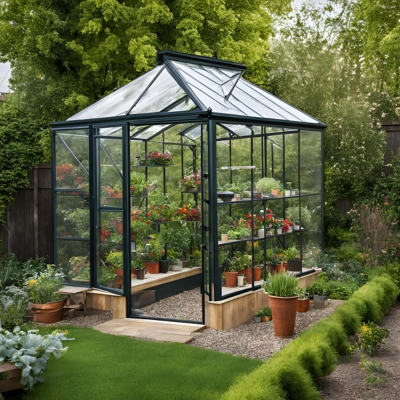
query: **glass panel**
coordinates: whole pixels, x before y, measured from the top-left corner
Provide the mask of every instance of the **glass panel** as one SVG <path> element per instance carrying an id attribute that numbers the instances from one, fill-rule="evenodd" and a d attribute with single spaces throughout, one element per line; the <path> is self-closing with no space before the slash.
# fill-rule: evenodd
<path id="1" fill-rule="evenodd" d="M 64 275 L 64 280 L 65 282 L 88 287 L 90 286 L 90 246 L 89 241 L 75 241 L 58 239 L 56 243 L 57 263 L 57 267 L 60 268 Z"/>
<path id="2" fill-rule="evenodd" d="M 100 194 L 100 199 L 101 205 L 117 207 L 122 207 L 122 140 L 118 139 L 99 139 L 99 152 L 100 174 L 99 178 Z"/>
<path id="3" fill-rule="evenodd" d="M 122 212 L 115 212 L 101 211 L 99 219 L 99 227 L 97 230 L 97 282 L 99 286 L 110 287 L 122 289 L 123 285 L 123 231 Z"/>
<path id="4" fill-rule="evenodd" d="M 250 136 L 252 133 L 251 127 L 246 126 L 242 125 L 225 124 L 221 124 L 223 127 L 235 134 L 239 136 Z"/>
<path id="5" fill-rule="evenodd" d="M 98 131 L 98 135 L 105 136 L 110 136 L 115 137 L 122 136 L 122 128 L 120 127 L 109 127 L 105 128 L 99 128 Z"/>
<path id="6" fill-rule="evenodd" d="M 237 88 L 243 90 L 243 92 L 249 93 L 253 97 L 262 104 L 263 104 L 278 114 L 286 116 L 286 119 L 293 121 L 293 120 L 297 120 L 305 122 L 318 123 L 318 121 L 292 106 L 258 87 L 243 79 L 242 79 L 237 83 Z M 240 98 L 242 96 L 236 95 Z"/>
<path id="7" fill-rule="evenodd" d="M 57 195 L 56 200 L 56 233 L 57 237 L 64 237 L 90 239 L 90 216 L 89 201 L 83 200 L 79 195 Z"/>
<path id="8" fill-rule="evenodd" d="M 100 100 L 80 112 L 69 118 L 69 120 L 80 120 L 101 117 L 105 117 L 121 115 L 125 115 L 129 110 L 138 98 L 161 70 L 164 66 L 158 66 L 150 71 Z"/>
<path id="9" fill-rule="evenodd" d="M 301 175 L 300 190 L 300 194 L 311 193 L 321 193 L 322 166 L 322 159 L 321 136 L 321 132 L 317 131 L 301 131 L 300 136 L 300 171 Z"/>
<path id="10" fill-rule="evenodd" d="M 158 112 L 173 104 L 178 100 L 186 95 L 183 89 L 179 86 L 166 69 L 164 69 L 161 74 L 141 98 L 130 113 L 131 114 L 136 114 L 154 112 Z M 188 101 L 187 107 L 192 107 Z"/>
<path id="11" fill-rule="evenodd" d="M 299 161 L 298 136 L 297 132 L 292 134 L 285 134 L 284 138 L 285 140 L 285 175 L 286 181 L 284 186 L 285 190 L 285 196 L 287 197 L 292 194 L 291 190 L 299 188 Z"/>
<path id="12" fill-rule="evenodd" d="M 321 196 L 300 196 L 300 223 L 301 227 L 305 229 L 305 236 L 306 242 L 311 242 L 320 246 L 322 242 L 321 219 Z"/>
<path id="13" fill-rule="evenodd" d="M 267 152 L 268 156 L 267 157 L 267 176 L 272 177 L 277 180 L 283 185 L 283 135 L 272 135 L 267 137 Z"/>
<path id="14" fill-rule="evenodd" d="M 56 184 L 57 188 L 79 188 L 87 192 L 89 191 L 88 177 L 89 173 L 88 146 L 88 130 L 77 130 L 73 131 L 57 132 L 55 137 L 56 153 Z"/>

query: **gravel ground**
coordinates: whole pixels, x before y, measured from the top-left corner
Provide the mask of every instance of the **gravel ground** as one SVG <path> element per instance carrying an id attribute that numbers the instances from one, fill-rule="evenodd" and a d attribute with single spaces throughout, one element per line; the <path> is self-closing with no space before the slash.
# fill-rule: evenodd
<path id="1" fill-rule="evenodd" d="M 392 307 L 388 315 L 384 317 L 379 325 L 390 330 L 389 336 L 386 340 L 386 345 L 379 347 L 375 354 L 370 360 L 374 362 L 383 363 L 383 367 L 386 371 L 386 382 L 382 382 L 376 385 L 368 387 L 363 381 L 369 374 L 362 370 L 359 365 L 360 357 L 358 353 L 353 353 L 348 361 L 344 357 L 334 372 L 330 375 L 322 380 L 323 388 L 321 395 L 323 400 L 342 400 L 346 399 L 359 400 L 393 400 L 400 399 L 400 372 L 399 368 L 400 362 L 400 299 L 396 304 Z"/>

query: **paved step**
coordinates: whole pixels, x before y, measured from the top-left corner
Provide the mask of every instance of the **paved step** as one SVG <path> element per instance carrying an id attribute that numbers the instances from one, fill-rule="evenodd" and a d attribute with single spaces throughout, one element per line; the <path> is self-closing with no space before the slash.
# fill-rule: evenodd
<path id="1" fill-rule="evenodd" d="M 125 336 L 167 342 L 187 343 L 194 339 L 193 333 L 197 332 L 205 328 L 205 325 L 186 323 L 182 323 L 166 321 L 160 321 L 127 318 L 123 319 L 114 319 L 93 327 L 95 329 L 101 332 L 109 334 Z"/>

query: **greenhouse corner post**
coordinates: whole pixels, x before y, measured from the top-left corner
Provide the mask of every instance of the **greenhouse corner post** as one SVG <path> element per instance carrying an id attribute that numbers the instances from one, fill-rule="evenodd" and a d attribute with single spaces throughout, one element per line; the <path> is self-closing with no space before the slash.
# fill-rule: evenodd
<path id="1" fill-rule="evenodd" d="M 52 151 L 52 204 L 52 214 L 53 218 L 52 225 L 52 234 L 53 256 L 54 266 L 57 267 L 57 262 L 56 239 L 56 198 L 55 194 L 56 182 L 56 152 L 55 143 L 56 143 L 55 139 L 56 131 L 52 129 L 51 141 L 52 141 L 51 145 Z"/>
<path id="2" fill-rule="evenodd" d="M 97 283 L 95 278 L 97 275 L 97 235 L 98 229 L 94 226 L 97 226 L 98 195 L 94 193 L 100 193 L 97 191 L 98 183 L 93 182 L 98 176 L 95 162 L 97 158 L 94 156 L 95 142 L 94 136 L 96 131 L 90 124 L 88 137 L 89 143 L 89 159 L 91 162 L 89 165 L 89 182 L 90 204 L 89 202 L 90 209 L 89 213 L 90 227 L 90 241 L 89 245 L 90 257 L 90 287 L 96 287 Z"/>
<path id="3" fill-rule="evenodd" d="M 130 142 L 128 125 L 126 124 L 122 126 L 123 133 L 122 131 L 123 148 L 123 253 L 124 260 L 123 285 L 123 293 L 126 298 L 126 317 L 129 317 L 131 313 L 131 276 L 130 272 L 131 266 L 131 254 L 130 231 Z"/>
<path id="4" fill-rule="evenodd" d="M 209 212 L 210 216 L 209 218 L 210 222 L 209 231 L 209 261 L 211 265 L 210 272 L 210 283 L 214 282 L 213 289 L 210 290 L 214 300 L 221 300 L 221 277 L 218 270 L 218 234 L 217 223 L 216 223 L 218 215 L 217 210 L 217 167 L 216 162 L 217 158 L 216 145 L 216 122 L 211 119 L 211 112 L 210 110 L 208 123 L 209 139 L 209 148 L 208 160 L 209 164 L 208 168 L 209 188 Z"/>

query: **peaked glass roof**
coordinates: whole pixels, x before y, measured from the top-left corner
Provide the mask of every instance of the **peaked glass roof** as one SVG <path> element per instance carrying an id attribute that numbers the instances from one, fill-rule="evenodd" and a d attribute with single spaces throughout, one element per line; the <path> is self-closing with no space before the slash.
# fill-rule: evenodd
<path id="1" fill-rule="evenodd" d="M 68 119 L 70 121 L 152 113 L 186 111 L 198 109 L 204 111 L 211 109 L 213 113 L 260 118 L 269 121 L 294 122 L 314 124 L 318 127 L 326 127 L 321 122 L 281 100 L 270 93 L 241 78 L 246 66 L 212 58 L 195 56 L 170 51 L 158 52 L 157 59 L 159 65 L 140 77 L 122 87 L 78 113 Z M 131 136 L 140 139 L 149 139 L 172 125 L 137 126 L 131 130 Z M 241 125 L 221 125 L 226 129 L 236 135 L 248 135 L 252 128 Z M 197 135 L 197 130 L 195 126 L 185 132 L 193 138 Z"/>

